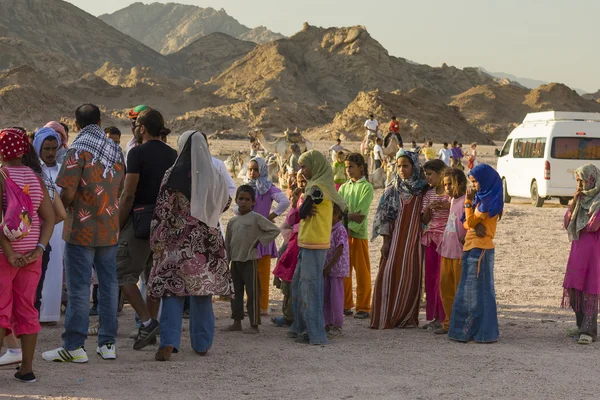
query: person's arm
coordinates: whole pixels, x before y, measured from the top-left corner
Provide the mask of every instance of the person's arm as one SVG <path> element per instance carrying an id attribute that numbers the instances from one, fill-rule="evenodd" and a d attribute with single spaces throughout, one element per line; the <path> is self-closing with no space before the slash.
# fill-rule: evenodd
<path id="1" fill-rule="evenodd" d="M 333 254 L 331 259 L 327 265 L 325 265 L 323 273 L 325 276 L 328 275 L 332 268 L 337 262 L 341 256 L 343 251 L 343 246 L 341 243 L 340 245 L 336 247 L 334 254 Z"/>
<path id="2" fill-rule="evenodd" d="M 27 260 L 24 255 L 18 253 L 13 250 L 11 243 L 8 238 L 4 234 L 0 228 L 0 245 L 10 265 L 17 268 L 27 266 Z M 3 197 L 4 185 L 4 179 L 2 175 L 0 175 L 0 199 L 4 198 Z"/>
<path id="3" fill-rule="evenodd" d="M 227 225 L 225 237 L 225 249 L 228 256 L 232 255 L 231 254 L 231 239 L 232 231 L 231 233 L 232 227 L 232 225 L 231 220 Z"/>
<path id="4" fill-rule="evenodd" d="M 67 154 L 66 160 L 62 165 L 56 180 L 56 184 L 62 188 L 62 192 L 60 196 L 65 209 L 69 209 L 72 206 L 85 164 L 85 160 L 84 156 L 80 156 L 76 159 L 75 150 L 71 149 Z"/>
<path id="5" fill-rule="evenodd" d="M 41 226 L 40 237 L 38 243 L 42 244 L 45 247 L 47 247 L 53 232 L 55 224 L 55 215 L 52 204 L 45 185 L 44 186 L 40 180 L 41 187 L 44 193 L 44 196 L 39 208 L 37 211 L 41 219 Z M 34 250 L 25 255 L 28 264 L 33 262 L 42 257 L 44 251 L 41 247 L 37 246 Z"/>
<path id="6" fill-rule="evenodd" d="M 288 209 L 290 205 L 290 200 L 286 197 L 284 193 L 280 191 L 274 191 L 271 195 L 271 199 L 277 203 L 277 206 L 273 212 L 269 215 L 268 220 L 273 221 L 277 217 L 284 213 Z"/>
<path id="7" fill-rule="evenodd" d="M 63 204 L 60 196 L 56 195 L 53 204 L 53 210 L 55 214 L 55 224 L 58 224 L 66 219 L 67 215 L 66 210 Z"/>
<path id="8" fill-rule="evenodd" d="M 301 220 L 308 218 L 314 215 L 315 211 L 313 205 L 314 203 L 312 197 L 308 196 L 306 196 L 299 210 L 299 216 Z"/>
<path id="9" fill-rule="evenodd" d="M 270 221 L 260 215 L 257 214 L 257 218 L 258 226 L 261 232 L 260 237 L 259 235 L 258 241 L 264 246 L 265 246 L 272 242 L 276 239 L 280 232 L 280 229 L 274 224 Z"/>
<path id="10" fill-rule="evenodd" d="M 132 209 L 136 191 L 140 176 L 139 173 L 127 173 L 125 177 L 124 187 L 121 194 L 119 198 L 119 218 L 120 228 L 123 229 L 128 219 Z"/>
<path id="11" fill-rule="evenodd" d="M 357 209 L 354 213 L 348 215 L 348 219 L 359 224 L 363 222 L 365 218 L 367 218 L 373 198 L 373 187 L 370 185 L 364 185 L 362 192 L 360 195 L 358 204 Z"/>

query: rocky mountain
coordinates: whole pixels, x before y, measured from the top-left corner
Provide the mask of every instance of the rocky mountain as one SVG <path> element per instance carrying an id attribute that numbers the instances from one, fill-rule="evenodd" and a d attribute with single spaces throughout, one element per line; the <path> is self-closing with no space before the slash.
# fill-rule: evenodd
<path id="1" fill-rule="evenodd" d="M 228 35 L 221 33 L 214 33 L 202 37 L 175 53 L 169 54 L 167 57 L 171 63 L 178 65 L 182 68 L 185 75 L 199 81 L 205 82 L 229 68 L 234 62 L 242 58 L 255 48 L 256 44 L 252 42 L 236 39 Z"/>
<path id="2" fill-rule="evenodd" d="M 216 32 L 220 32 L 239 39 L 259 43 L 264 43 L 283 38 L 281 34 L 275 33 L 262 26 L 252 29 L 239 23 L 236 19 L 228 15 L 223 9 L 201 8 L 196 6 L 171 3 L 165 4 L 159 3 L 145 4 L 138 2 L 131 5 L 114 13 L 101 15 L 99 18 L 111 26 L 165 55 L 177 52 L 202 37 Z"/>
<path id="3" fill-rule="evenodd" d="M 488 84 L 474 87 L 463 93 L 456 96 L 450 104 L 458 109 L 472 125 L 498 140 L 504 139 L 514 127 L 521 123 L 527 113 L 553 110 L 585 112 L 600 112 L 600 104 L 583 98 L 573 90 L 562 84 L 552 83 L 530 90 L 510 85 Z"/>
<path id="4" fill-rule="evenodd" d="M 593 93 L 590 93 L 582 95 L 582 97 L 589 100 L 600 101 L 600 90 L 597 91 Z"/>
<path id="5" fill-rule="evenodd" d="M 469 123 L 457 109 L 444 103 L 442 99 L 433 92 L 420 88 L 406 92 L 396 91 L 390 93 L 380 91 L 360 92 L 354 100 L 341 112 L 336 115 L 332 123 L 328 128 L 330 132 L 335 132 L 335 136 L 342 133 L 347 137 L 359 140 L 363 138 L 365 133 L 364 123 L 367 115 L 373 113 L 375 117 L 386 130 L 392 114 L 396 116 L 400 126 L 400 133 L 405 141 L 415 140 L 420 143 L 430 138 L 437 142 L 455 140 L 467 143 L 474 141 L 484 144 L 492 144 L 491 139 Z"/>
<path id="6" fill-rule="evenodd" d="M 324 29 L 305 24 L 303 30 L 288 39 L 283 39 L 259 46 L 210 82 L 219 87 L 216 93 L 223 97 L 239 99 L 269 99 L 333 107 L 333 111 L 340 111 L 355 98 L 358 92 L 379 89 L 383 91 L 408 90 L 419 87 L 424 87 L 447 99 L 476 85 L 493 82 L 493 78 L 472 68 L 459 69 L 445 65 L 439 68 L 412 64 L 403 59 L 390 56 L 386 49 L 369 35 L 363 26 Z"/>
<path id="7" fill-rule="evenodd" d="M 26 63 L 37 69 L 47 71 L 50 76 L 67 78 L 85 71 L 99 69 L 107 60 L 121 67 L 131 68 L 137 66 L 151 67 L 159 73 L 172 75 L 175 71 L 166 58 L 139 42 L 107 25 L 98 19 L 67 2 L 59 0 L 1 0 L 0 5 L 0 46 L 3 54 L 0 58 L 0 69 L 13 68 Z"/>

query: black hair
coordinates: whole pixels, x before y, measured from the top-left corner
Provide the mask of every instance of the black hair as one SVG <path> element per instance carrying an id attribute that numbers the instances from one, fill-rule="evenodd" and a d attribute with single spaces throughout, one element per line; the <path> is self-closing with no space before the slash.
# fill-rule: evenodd
<path id="1" fill-rule="evenodd" d="M 429 147 L 433 146 L 433 141 L 429 140 L 431 141 L 428 141 L 428 146 L 431 146 Z"/>
<path id="2" fill-rule="evenodd" d="M 444 171 L 447 167 L 447 166 L 442 160 L 438 159 L 434 159 L 426 162 L 423 167 L 424 170 L 430 170 L 435 172 L 439 174 L 440 173 Z"/>
<path id="3" fill-rule="evenodd" d="M 392 120 L 396 120 L 396 116 L 392 116 L 391 118 Z"/>
<path id="4" fill-rule="evenodd" d="M 368 168 L 367 163 L 364 158 L 360 153 L 352 153 L 347 156 L 345 161 L 351 162 L 354 163 L 360 168 L 362 167 L 363 172 L 365 179 L 369 180 L 368 179 Z"/>
<path id="5" fill-rule="evenodd" d="M 457 146 L 458 143 L 455 139 L 452 143 L 453 148 L 454 147 Z"/>
<path id="6" fill-rule="evenodd" d="M 248 185 L 242 185 L 237 188 L 236 195 L 236 199 L 238 198 L 240 193 L 249 193 L 254 203 L 256 196 L 256 192 L 254 188 L 252 186 Z"/>
<path id="7" fill-rule="evenodd" d="M 105 133 L 110 134 L 121 136 L 121 132 L 117 127 L 111 126 L 109 127 L 107 127 L 104 129 Z"/>
<path id="8" fill-rule="evenodd" d="M 67 136 L 69 132 L 69 128 L 65 123 L 61 122 L 60 121 L 60 125 L 64 128 L 65 132 L 66 135 L 67 133 Z"/>
<path id="9" fill-rule="evenodd" d="M 448 142 L 443 142 L 444 147 L 445 146 L 448 146 Z"/>
<path id="10" fill-rule="evenodd" d="M 150 136 L 155 137 L 167 136 L 171 131 L 164 126 L 164 119 L 162 115 L 158 110 L 154 109 L 148 109 L 141 112 L 138 116 L 136 121 L 138 125 L 143 125 L 146 129 Z"/>
<path id="11" fill-rule="evenodd" d="M 467 187 L 467 178 L 465 174 L 462 170 L 455 168 L 447 168 L 443 176 L 449 178 L 452 185 L 453 197 L 457 198 L 465 195 Z"/>
<path id="12" fill-rule="evenodd" d="M 99 124 L 101 120 L 101 113 L 99 108 L 95 105 L 87 103 L 82 105 L 77 108 L 75 113 L 77 125 L 82 129 L 90 125 Z"/>
<path id="13" fill-rule="evenodd" d="M 369 118 L 374 118 L 374 115 L 373 114 L 369 114 Z"/>
<path id="14" fill-rule="evenodd" d="M 26 166 L 30 168 L 39 175 L 43 174 L 43 170 L 40 161 L 39 157 L 31 143 L 29 146 L 29 151 L 24 154 L 21 159 L 21 163 Z"/>
<path id="15" fill-rule="evenodd" d="M 341 143 L 342 139 L 341 141 L 341 138 L 337 138 L 336 142 Z"/>

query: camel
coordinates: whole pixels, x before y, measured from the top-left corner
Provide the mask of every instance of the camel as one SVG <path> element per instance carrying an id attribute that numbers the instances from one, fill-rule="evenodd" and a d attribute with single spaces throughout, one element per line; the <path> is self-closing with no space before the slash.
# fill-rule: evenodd
<path id="1" fill-rule="evenodd" d="M 399 142 L 396 136 L 392 135 L 389 142 L 387 147 L 383 147 L 382 149 L 383 153 L 386 158 L 394 157 L 397 152 L 399 149 Z"/>
<path id="2" fill-rule="evenodd" d="M 278 138 L 272 142 L 267 141 L 263 131 L 260 129 L 248 133 L 248 136 L 256 138 L 261 146 L 269 153 L 277 154 L 284 158 L 289 154 L 289 146 L 294 143 L 299 144 L 302 152 L 303 152 L 313 149 L 312 143 L 305 138 L 298 132 L 291 133 L 287 129 L 283 136 Z"/>
<path id="3" fill-rule="evenodd" d="M 372 184 L 374 189 L 380 189 L 385 188 L 386 184 L 386 173 L 384 169 L 385 168 L 379 168 L 372 172 L 369 176 L 369 182 Z"/>
<path id="4" fill-rule="evenodd" d="M 224 162 L 228 171 L 232 177 L 234 179 L 237 175 L 238 171 L 241 171 L 243 164 L 244 161 L 240 153 L 240 152 L 235 151 L 234 153 L 227 158 Z"/>

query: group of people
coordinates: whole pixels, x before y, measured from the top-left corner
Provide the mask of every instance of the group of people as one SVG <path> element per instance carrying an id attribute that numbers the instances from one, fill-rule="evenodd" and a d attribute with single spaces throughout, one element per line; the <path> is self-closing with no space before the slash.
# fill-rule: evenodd
<path id="1" fill-rule="evenodd" d="M 83 104 L 75 112 L 78 135 L 69 145 L 67 128 L 54 121 L 35 133 L 31 142 L 23 128 L 6 128 L 0 132 L 0 183 L 4 215 L 0 233 L 0 344 L 5 337 L 9 349 L 3 357 L 21 364 L 14 377 L 25 382 L 34 382 L 33 359 L 44 306 L 60 314 L 63 258 L 66 286 L 66 312 L 61 347 L 42 353 L 43 360 L 80 363 L 89 361 L 84 345 L 89 334 L 98 334 L 97 354 L 104 360 L 115 359 L 119 288 L 136 312 L 135 351 L 160 341 L 154 359 L 165 362 L 180 350 L 183 313 L 189 313 L 191 346 L 198 355 L 206 355 L 212 344 L 215 327 L 212 296 L 229 296 L 233 323 L 223 331 L 258 334 L 262 316 L 268 315 L 272 259 L 277 259 L 272 280 L 283 292 L 283 315 L 270 319 L 275 326 L 288 327 L 288 336 L 301 343 L 321 345 L 343 334 L 344 316 L 370 320 L 371 329 L 418 327 L 422 277 L 424 271 L 427 328 L 456 341 L 497 342 L 499 334 L 494 285 L 494 236 L 504 208 L 501 178 L 489 164 L 473 165 L 467 177 L 461 168 L 451 167 L 440 159 L 430 159 L 422 167 L 418 152 L 399 150 L 394 159 L 396 172 L 379 201 L 369 236 L 368 215 L 375 191 L 368 181 L 368 164 L 360 153 L 343 154 L 340 140 L 332 149 L 333 167 L 321 152 L 291 149 L 294 160 L 286 194 L 269 179 L 267 161 L 253 156 L 243 185 L 236 187 L 221 161 L 211 156 L 206 135 L 194 129 L 179 135 L 176 151 L 165 142 L 169 131 L 160 112 L 142 104 L 129 112 L 133 136 L 125 155 L 119 146 L 121 132 L 113 128 L 101 129 L 101 111 L 94 104 Z M 571 332 L 583 344 L 596 340 L 599 285 L 598 239 L 600 202 L 600 171 L 591 164 L 576 170 L 578 188 L 564 221 L 573 245 L 564 285 L 565 300 L 577 314 L 577 329 Z M 383 238 L 377 279 L 372 286 L 368 239 Z M 91 281 L 98 282 L 97 307 L 100 322 L 94 333 L 89 326 Z M 235 215 L 224 228 L 220 215 L 231 207 Z M 249 326 L 243 329 L 245 293 Z M 281 233 L 284 244 L 278 249 L 275 240 Z M 353 271 L 356 282 L 356 298 L 353 292 Z M 52 245 L 53 232 L 61 235 Z M 288 212 L 284 221 L 274 222 Z M 62 229 L 54 226 L 64 220 Z"/>

